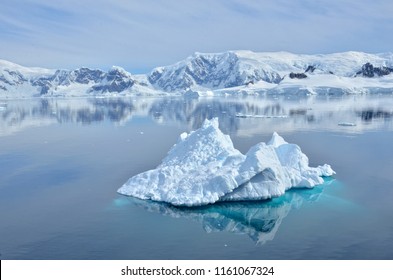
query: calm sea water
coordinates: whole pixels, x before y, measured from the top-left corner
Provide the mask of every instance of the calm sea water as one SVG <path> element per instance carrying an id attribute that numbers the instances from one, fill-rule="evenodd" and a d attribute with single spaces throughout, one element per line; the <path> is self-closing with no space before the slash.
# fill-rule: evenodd
<path id="1" fill-rule="evenodd" d="M 318 97 L 298 98 L 219 98 L 188 100 L 180 98 L 71 99 L 0 100 L 0 259 L 393 259 L 393 97 L 350 97 L 344 98 Z M 198 208 L 177 208 L 161 203 L 145 201 L 119 195 L 115 192 L 129 177 L 157 166 L 182 132 L 197 129 L 205 118 L 219 117 L 221 129 L 232 137 L 235 147 L 244 153 L 257 142 L 269 140 L 275 130 L 288 141 L 299 145 L 309 158 L 311 166 L 326 163 L 331 164 L 337 175 L 312 190 L 289 191 L 285 196 L 267 201 L 247 203 L 224 203 Z"/>

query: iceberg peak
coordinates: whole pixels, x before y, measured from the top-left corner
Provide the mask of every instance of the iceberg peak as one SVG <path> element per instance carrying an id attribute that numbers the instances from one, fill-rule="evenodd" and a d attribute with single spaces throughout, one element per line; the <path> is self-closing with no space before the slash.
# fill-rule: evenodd
<path id="1" fill-rule="evenodd" d="M 219 122 L 217 117 L 216 117 L 214 118 L 213 118 L 209 120 L 210 119 L 205 119 L 204 124 L 203 122 L 202 128 L 206 128 L 211 126 L 212 127 L 216 129 L 219 129 Z"/>
<path id="2" fill-rule="evenodd" d="M 272 145 L 274 147 L 278 147 L 284 144 L 288 144 L 284 139 L 284 138 L 280 136 L 277 132 L 273 132 L 272 138 L 271 139 L 268 143 L 268 145 Z"/>
<path id="3" fill-rule="evenodd" d="M 294 144 L 289 144 L 275 132 L 268 144 L 261 142 L 250 148 L 246 156 L 234 148 L 232 141 L 228 135 L 223 134 L 219 128 L 219 123 L 217 118 L 205 120 L 200 129 L 188 133 L 182 133 L 179 140 L 170 150 L 160 165 L 156 168 L 136 175 L 131 178 L 117 191 L 121 194 L 132 196 L 143 199 L 165 202 L 178 206 L 197 206 L 211 204 L 220 201 L 235 201 L 260 200 L 282 195 L 287 190 L 293 187 L 311 187 L 323 183 L 322 176 L 330 176 L 335 173 L 328 164 L 314 168 L 308 166 L 308 157 L 300 151 L 300 147 Z"/>

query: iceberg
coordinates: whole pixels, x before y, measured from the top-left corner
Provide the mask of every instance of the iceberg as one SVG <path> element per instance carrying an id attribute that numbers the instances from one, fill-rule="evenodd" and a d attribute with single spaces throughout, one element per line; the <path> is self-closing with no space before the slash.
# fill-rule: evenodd
<path id="1" fill-rule="evenodd" d="M 200 206 L 214 203 L 220 201 L 245 201 L 266 199 L 283 195 L 287 189 L 298 187 L 311 188 L 324 182 L 322 177 L 336 174 L 328 164 L 316 167 L 309 167 L 307 155 L 303 154 L 299 146 L 288 143 L 275 132 L 268 144 L 261 142 L 250 148 L 246 155 L 235 149 L 229 136 L 222 133 L 219 127 L 218 119 L 214 118 L 203 123 L 202 127 L 189 133 L 182 133 L 178 141 L 170 150 L 160 165 L 156 168 L 133 176 L 119 189 L 117 193 L 142 199 L 169 203 L 176 206 Z"/>

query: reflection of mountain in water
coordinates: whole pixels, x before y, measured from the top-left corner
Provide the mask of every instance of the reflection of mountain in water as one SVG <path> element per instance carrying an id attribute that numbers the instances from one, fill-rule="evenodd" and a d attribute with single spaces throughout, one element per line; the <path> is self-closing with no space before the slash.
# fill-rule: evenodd
<path id="1" fill-rule="evenodd" d="M 392 117 L 393 117 L 393 111 L 389 111 L 381 109 L 375 109 L 371 108 L 369 109 L 365 109 L 357 112 L 357 115 L 361 117 L 361 119 L 368 122 L 373 120 L 374 119 L 388 119 Z"/>
<path id="2" fill-rule="evenodd" d="M 93 99 L 89 101 L 89 106 L 74 108 L 70 106 L 61 107 L 57 102 L 51 102 L 47 99 L 43 99 L 38 106 L 34 107 L 32 111 L 33 116 L 51 117 L 55 119 L 60 123 L 69 122 L 74 122 L 88 124 L 94 122 L 99 122 L 108 119 L 114 122 L 118 122 L 128 118 L 129 115 L 132 114 L 135 108 L 132 102 L 127 102 L 121 99 L 109 99 L 105 100 L 101 99 Z"/>
<path id="3" fill-rule="evenodd" d="M 139 116 L 152 118 L 158 123 L 178 123 L 186 125 L 192 129 L 197 129 L 206 118 L 218 117 L 220 121 L 220 127 L 225 133 L 250 134 L 277 131 L 284 132 L 298 130 L 322 129 L 355 132 L 378 128 L 384 125 L 384 129 L 392 129 L 391 121 L 393 114 L 392 106 L 393 101 L 389 99 L 367 98 L 354 100 L 349 98 L 343 99 L 332 99 L 314 98 L 293 100 L 250 97 L 233 99 L 219 98 L 192 99 L 178 98 L 132 98 L 50 99 L 16 100 L 0 103 L 0 135 L 8 134 L 26 127 L 44 125 L 51 123 L 62 123 L 71 122 L 89 124 L 96 122 L 108 121 L 116 123 L 123 123 L 129 120 L 134 116 Z M 343 121 L 357 124 L 349 129 L 336 126 Z M 387 121 L 381 125 L 381 120 Z"/>
<path id="4" fill-rule="evenodd" d="M 0 112 L 0 135 L 7 135 L 24 129 L 29 127 L 40 126 L 56 123 L 74 123 L 91 124 L 95 122 L 109 121 L 116 123 L 121 123 L 126 121 L 137 111 L 141 112 L 145 108 L 143 100 L 134 105 L 133 100 L 113 99 L 45 99 L 19 100 L 11 101 L 4 103 L 3 108 Z"/>
<path id="5" fill-rule="evenodd" d="M 175 218 L 187 218 L 198 222 L 202 224 L 204 230 L 209 233 L 214 232 L 229 232 L 237 234 L 247 234 L 256 244 L 263 244 L 268 241 L 273 240 L 281 223 L 291 210 L 299 208 L 304 202 L 309 202 L 318 200 L 323 190 L 323 188 L 332 183 L 334 179 L 327 179 L 324 185 L 311 189 L 307 189 L 288 191 L 284 196 L 266 201 L 252 202 L 218 203 L 212 205 L 200 207 L 178 207 L 163 203 L 141 200 L 130 197 L 121 197 L 115 200 L 115 205 L 120 206 L 120 205 L 129 204 L 141 207 L 150 212 L 157 213 Z"/>
<path id="6" fill-rule="evenodd" d="M 249 107 L 247 103 L 228 101 L 223 102 L 218 99 L 214 99 L 199 101 L 194 99 L 190 100 L 184 99 L 172 99 L 168 100 L 153 103 L 149 113 L 157 118 L 159 118 L 167 122 L 180 122 L 189 126 L 193 129 L 196 129 L 200 127 L 205 119 L 210 119 L 217 116 L 220 120 L 220 128 L 226 133 L 236 132 L 238 128 L 238 123 L 235 117 L 238 112 L 247 111 L 254 111 L 254 106 Z"/>

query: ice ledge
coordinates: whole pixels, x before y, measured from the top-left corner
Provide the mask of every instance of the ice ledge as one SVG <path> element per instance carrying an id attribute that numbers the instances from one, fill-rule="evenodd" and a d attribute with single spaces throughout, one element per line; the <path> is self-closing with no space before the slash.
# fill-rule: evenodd
<path id="1" fill-rule="evenodd" d="M 171 148 L 168 154 L 157 168 L 139 174 L 132 177 L 119 189 L 118 193 L 143 199 L 166 202 L 178 206 L 197 206 L 211 204 L 220 201 L 236 201 L 259 200 L 283 195 L 286 190 L 295 187 L 305 187 L 310 188 L 323 183 L 323 176 L 331 176 L 335 173 L 329 165 L 314 167 L 308 167 L 308 158 L 297 145 L 288 143 L 279 135 L 275 131 L 270 141 L 266 144 L 262 142 L 255 145 L 244 155 L 234 148 L 229 136 L 223 134 L 219 128 L 218 118 L 210 120 L 205 120 L 201 128 L 188 134 L 184 133 L 180 135 L 178 143 Z"/>

